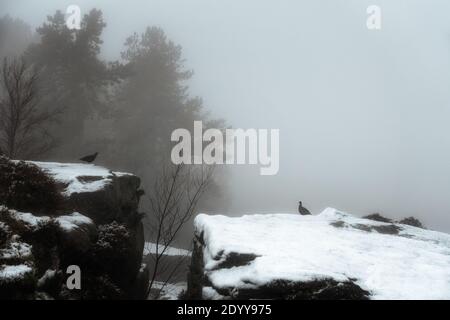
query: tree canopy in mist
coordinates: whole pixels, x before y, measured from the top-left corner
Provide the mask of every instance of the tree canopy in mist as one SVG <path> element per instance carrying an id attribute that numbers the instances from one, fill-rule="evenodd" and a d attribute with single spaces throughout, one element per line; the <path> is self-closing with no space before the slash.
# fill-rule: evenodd
<path id="1" fill-rule="evenodd" d="M 206 125 L 224 126 L 222 119 L 210 119 L 201 98 L 190 94 L 188 84 L 194 72 L 185 66 L 181 47 L 169 39 L 162 28 L 149 26 L 141 33 L 134 32 L 125 40 L 121 60 L 108 61 L 101 57 L 102 33 L 107 24 L 100 10 L 93 9 L 83 17 L 80 30 L 66 28 L 64 13 L 57 11 L 36 29 L 37 39 L 10 55 L 18 56 L 22 53 L 25 60 L 38 71 L 39 100 L 42 110 L 61 110 L 61 116 L 46 128 L 57 142 L 50 152 L 43 152 L 36 158 L 57 161 L 76 161 L 80 156 L 96 151 L 100 154 L 98 162 L 114 169 L 133 172 L 142 178 L 143 186 L 150 186 L 162 167 L 170 158 L 170 135 L 173 130 L 181 127 L 190 129 L 194 120 L 204 120 Z M 206 193 L 204 204 L 214 199 L 216 206 L 224 190 L 217 181 L 212 183 L 210 191 Z M 26 23 L 8 18 L 0 20 L 10 28 L 17 23 L 26 27 Z"/>

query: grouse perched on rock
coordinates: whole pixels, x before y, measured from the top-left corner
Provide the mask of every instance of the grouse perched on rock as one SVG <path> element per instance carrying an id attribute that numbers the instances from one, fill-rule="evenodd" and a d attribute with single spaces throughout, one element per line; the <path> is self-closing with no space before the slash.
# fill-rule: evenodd
<path id="1" fill-rule="evenodd" d="M 98 152 L 95 153 L 81 158 L 79 160 L 84 162 L 91 163 L 95 160 L 98 154 Z"/>
<path id="2" fill-rule="evenodd" d="M 299 205 L 298 210 L 301 215 L 311 215 L 310 211 L 304 207 L 303 206 L 301 201 L 299 201 Z"/>

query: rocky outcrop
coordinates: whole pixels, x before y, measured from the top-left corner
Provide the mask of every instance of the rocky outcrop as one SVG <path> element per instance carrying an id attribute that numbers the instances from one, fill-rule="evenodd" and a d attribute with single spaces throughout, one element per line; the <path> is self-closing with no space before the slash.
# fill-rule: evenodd
<path id="1" fill-rule="evenodd" d="M 130 222 L 135 222 L 132 220 L 140 220 L 136 213 L 138 209 L 139 201 L 138 192 L 140 184 L 140 179 L 134 175 L 116 174 L 112 172 L 106 178 L 101 176 L 97 177 L 76 177 L 80 181 L 101 181 L 107 179 L 102 187 L 93 192 L 89 190 L 80 192 L 74 192 L 67 195 L 67 204 L 72 210 L 83 213 L 88 216 L 97 224 L 105 224 L 113 221 Z"/>
<path id="2" fill-rule="evenodd" d="M 0 176 L 0 183 L 5 183 L 9 190 L 0 194 L 0 228 L 0 299 L 145 299 L 148 280 L 148 270 L 142 262 L 144 243 L 142 216 L 138 211 L 139 199 L 141 194 L 139 177 L 129 174 L 112 172 L 104 168 L 93 165 L 9 161 L 2 157 L 1 165 L 7 168 L 8 175 Z M 71 265 L 78 265 L 81 270 L 81 290 L 69 289 L 66 284 L 67 277 L 66 268 Z M 27 212 L 23 212 L 20 203 L 25 194 L 31 194 L 32 201 L 27 202 Z M 54 200 L 54 205 L 41 209 L 41 198 Z M 44 179 L 52 194 L 46 194 L 46 189 L 39 190 L 39 179 Z M 20 166 L 20 172 L 33 172 L 33 181 L 22 175 L 17 175 L 17 166 Z M 15 181 L 19 180 L 21 188 L 17 188 Z"/>
<path id="3" fill-rule="evenodd" d="M 216 286 L 208 276 L 210 274 L 210 270 L 205 271 L 203 252 L 205 249 L 203 234 L 194 236 L 194 248 L 188 276 L 188 286 L 186 298 L 193 300 L 210 299 L 214 300 L 221 299 L 234 299 L 238 300 L 263 299 L 304 300 L 339 299 L 351 299 L 364 300 L 368 298 L 369 292 L 362 289 L 351 280 L 345 281 L 336 281 L 332 279 L 324 279 L 309 281 L 298 281 L 282 279 L 276 280 L 271 280 L 265 283 L 257 284 L 250 281 L 241 287 L 233 286 Z M 247 266 L 254 262 L 258 255 L 245 253 L 230 252 L 226 254 L 222 253 L 214 258 L 218 263 L 212 270 L 217 271 L 224 269 L 238 268 L 243 266 Z"/>
<path id="4" fill-rule="evenodd" d="M 202 214 L 196 217 L 194 243 L 186 295 L 190 299 L 379 299 L 450 299 L 450 255 L 450 235 L 392 222 L 358 218 L 330 208 L 316 216 L 303 216 L 296 214 L 280 214 L 248 215 L 240 217 L 210 216 Z"/>

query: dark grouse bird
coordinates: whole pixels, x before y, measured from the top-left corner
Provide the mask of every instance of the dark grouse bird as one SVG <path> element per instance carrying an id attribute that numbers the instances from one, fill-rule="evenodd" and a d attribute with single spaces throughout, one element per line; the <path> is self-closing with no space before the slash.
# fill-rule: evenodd
<path id="1" fill-rule="evenodd" d="M 81 158 L 79 160 L 84 162 L 91 163 L 95 160 L 98 154 L 98 152 L 95 153 Z"/>
<path id="2" fill-rule="evenodd" d="M 302 203 L 303 202 L 299 201 L 299 205 L 298 210 L 301 215 L 311 215 L 310 211 L 304 207 L 303 208 Z"/>

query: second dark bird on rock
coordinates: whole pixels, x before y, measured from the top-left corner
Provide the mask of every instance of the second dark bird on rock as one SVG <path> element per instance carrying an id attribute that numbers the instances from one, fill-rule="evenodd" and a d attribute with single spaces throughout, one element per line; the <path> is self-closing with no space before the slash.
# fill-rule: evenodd
<path id="1" fill-rule="evenodd" d="M 301 215 L 311 215 L 310 211 L 304 207 L 303 206 L 301 201 L 299 201 L 299 205 L 298 210 Z"/>

